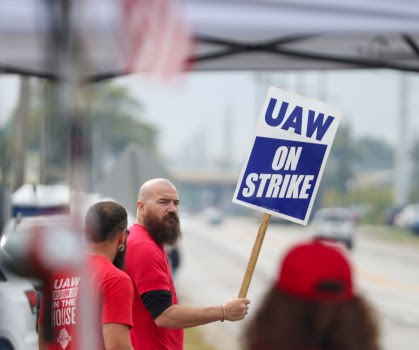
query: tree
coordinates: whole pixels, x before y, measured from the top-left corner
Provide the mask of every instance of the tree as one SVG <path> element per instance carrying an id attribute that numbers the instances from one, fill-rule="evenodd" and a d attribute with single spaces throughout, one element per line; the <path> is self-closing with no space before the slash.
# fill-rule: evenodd
<path id="1" fill-rule="evenodd" d="M 352 138 L 351 128 L 347 125 L 341 125 L 338 130 L 334 140 L 318 194 L 319 198 L 316 201 L 315 205 L 320 206 L 339 206 L 358 205 L 368 203 L 368 219 L 378 222 L 380 218 L 382 218 L 385 207 L 391 203 L 391 192 L 388 187 L 382 188 L 367 188 L 359 189 L 348 186 L 353 178 L 371 170 L 383 170 L 392 168 L 393 153 L 392 147 L 383 140 L 370 137 L 363 137 L 356 139 Z M 418 163 L 419 161 L 419 144 L 418 146 Z"/>
<path id="2" fill-rule="evenodd" d="M 366 170 L 377 169 L 388 169 L 392 168 L 393 164 L 393 149 L 388 143 L 383 140 L 367 136 L 359 139 L 355 144 L 356 161 L 354 165 L 356 172 L 365 172 Z"/>
<path id="3" fill-rule="evenodd" d="M 87 113 L 94 132 L 99 130 L 106 147 L 111 154 L 118 154 L 125 146 L 128 142 L 133 141 L 147 149 L 155 151 L 156 146 L 155 139 L 157 131 L 156 128 L 141 120 L 141 116 L 144 112 L 143 107 L 138 100 L 129 95 L 127 88 L 111 84 L 105 84 L 101 83 L 90 86 L 86 88 Z"/>
<path id="4" fill-rule="evenodd" d="M 346 125 L 341 125 L 338 130 L 335 137 L 324 173 L 323 178 L 318 195 L 320 198 L 316 201 L 321 206 L 326 205 L 325 200 L 327 201 L 327 205 L 331 205 L 335 201 L 334 205 L 346 205 L 346 198 L 348 189 L 348 185 L 353 176 L 353 166 L 355 154 L 354 145 L 355 144 L 352 138 L 350 126 Z"/>
<path id="5" fill-rule="evenodd" d="M 85 86 L 82 91 L 85 102 L 85 106 L 82 117 L 85 128 L 87 158 L 90 172 L 93 168 L 96 175 L 100 173 L 104 163 L 117 156 L 128 143 L 134 142 L 150 150 L 156 150 L 156 138 L 157 130 L 151 125 L 141 120 L 144 110 L 140 102 L 131 96 L 126 88 L 110 83 L 102 83 Z M 45 174 L 41 177 L 43 183 L 50 183 L 67 180 L 70 150 L 70 131 L 69 117 L 62 112 L 59 105 L 59 93 L 56 82 L 33 79 L 31 80 L 33 94 L 30 100 L 28 123 L 28 150 L 40 154 L 41 162 L 40 171 Z M 6 130 L 10 129 L 14 118 L 12 118 L 6 126 Z M 3 136 L 4 142 L 8 142 Z"/>

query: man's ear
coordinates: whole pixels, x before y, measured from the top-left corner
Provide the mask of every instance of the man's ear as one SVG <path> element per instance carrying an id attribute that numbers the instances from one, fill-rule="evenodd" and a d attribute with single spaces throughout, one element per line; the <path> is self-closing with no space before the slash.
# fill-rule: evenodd
<path id="1" fill-rule="evenodd" d="M 122 230 L 120 234 L 117 237 L 118 242 L 118 246 L 123 245 L 124 245 L 125 241 L 125 230 Z"/>
<path id="2" fill-rule="evenodd" d="M 144 202 L 140 201 L 137 201 L 137 209 L 139 214 L 142 215 L 143 215 L 144 206 Z"/>

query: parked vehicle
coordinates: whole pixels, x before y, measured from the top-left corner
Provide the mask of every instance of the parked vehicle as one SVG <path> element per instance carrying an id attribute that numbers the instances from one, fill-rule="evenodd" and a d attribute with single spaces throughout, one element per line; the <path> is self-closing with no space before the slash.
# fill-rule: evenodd
<path id="1" fill-rule="evenodd" d="M 36 291 L 28 280 L 17 276 L 9 271 L 5 266 L 10 260 L 9 255 L 0 247 L 0 350 L 33 350 L 38 349 L 36 326 L 36 317 L 38 298 Z"/>
<path id="2" fill-rule="evenodd" d="M 45 215 L 64 214 L 69 213 L 70 207 L 70 188 L 65 185 L 60 185 L 24 184 L 12 194 L 11 201 L 12 209 L 11 211 L 12 217 L 27 216 L 36 216 Z"/>
<path id="3" fill-rule="evenodd" d="M 414 204 L 410 204 L 397 213 L 394 219 L 394 226 L 405 228 L 410 230 L 419 235 L 419 203 Z"/>
<path id="4" fill-rule="evenodd" d="M 205 209 L 204 214 L 205 217 L 207 222 L 208 223 L 212 225 L 217 225 L 222 224 L 225 218 L 225 214 L 221 209 L 214 207 L 209 207 Z"/>
<path id="5" fill-rule="evenodd" d="M 315 214 L 311 226 L 311 231 L 314 237 L 324 239 L 341 242 L 349 249 L 352 249 L 354 244 L 355 222 L 353 214 L 350 210 L 342 208 L 321 208 Z"/>
<path id="6" fill-rule="evenodd" d="M 395 220 L 397 216 L 405 207 L 404 205 L 396 205 L 388 208 L 387 209 L 385 212 L 385 221 L 386 225 L 392 226 L 396 226 Z"/>

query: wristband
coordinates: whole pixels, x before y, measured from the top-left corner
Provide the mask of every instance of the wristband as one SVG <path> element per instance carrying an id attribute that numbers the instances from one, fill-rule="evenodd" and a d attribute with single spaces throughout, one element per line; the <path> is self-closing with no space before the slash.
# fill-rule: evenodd
<path id="1" fill-rule="evenodd" d="M 221 321 L 222 322 L 224 322 L 226 318 L 226 310 L 224 305 L 220 305 L 222 306 L 223 315 Z"/>

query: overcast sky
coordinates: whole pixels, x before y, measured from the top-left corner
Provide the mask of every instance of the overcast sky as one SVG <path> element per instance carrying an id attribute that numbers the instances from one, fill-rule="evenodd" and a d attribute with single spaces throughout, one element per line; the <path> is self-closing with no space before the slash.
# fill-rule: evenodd
<path id="1" fill-rule="evenodd" d="M 401 109 L 401 94 L 402 74 L 391 71 L 342 71 L 325 73 L 311 72 L 265 74 L 247 73 L 195 73 L 187 75 L 181 84 L 164 87 L 160 84 L 147 82 L 135 77 L 120 78 L 116 82 L 129 86 L 131 93 L 147 103 L 146 117 L 161 128 L 160 143 L 165 154 L 170 155 L 177 155 L 203 127 L 207 131 L 206 140 L 212 154 L 221 154 L 226 143 L 226 117 L 230 114 L 233 126 L 232 140 L 234 153 L 238 155 L 247 154 L 249 145 L 253 140 L 254 130 L 269 84 L 310 97 L 323 100 L 344 110 L 342 122 L 350 125 L 356 137 L 368 135 L 380 137 L 395 145 L 398 135 L 399 126 L 397 122 Z M 406 108 L 410 123 L 408 139 L 419 133 L 419 100 L 415 95 L 419 89 L 419 77 L 410 73 L 406 80 L 407 84 Z"/>
<path id="2" fill-rule="evenodd" d="M 340 71 L 327 73 L 311 72 L 283 72 L 274 74 L 246 72 L 229 73 L 219 72 L 188 73 L 178 82 L 161 82 L 136 76 L 132 76 L 116 79 L 115 83 L 128 86 L 131 93 L 143 102 L 146 108 L 145 118 L 160 129 L 159 145 L 162 153 L 168 157 L 179 157 L 185 149 L 191 148 L 199 137 L 206 145 L 206 152 L 213 157 L 219 157 L 230 142 L 235 158 L 243 159 L 252 141 L 257 118 L 267 91 L 269 84 L 313 98 L 320 99 L 339 107 L 344 111 L 342 122 L 350 124 L 356 137 L 368 135 L 380 137 L 394 144 L 398 138 L 399 127 L 397 121 L 401 108 L 401 74 L 393 71 Z M 406 79 L 407 83 L 406 109 L 409 120 L 409 134 L 406 139 L 412 138 L 419 133 L 419 100 L 417 96 L 419 89 L 419 75 L 409 74 Z M 18 87 L 18 82 L 15 76 L 0 76 L 0 125 L 6 121 L 16 102 Z M 229 123 L 232 131 L 228 133 Z"/>

